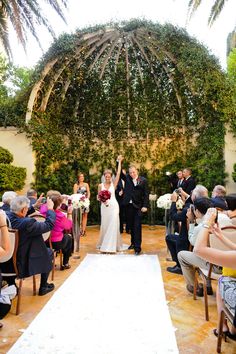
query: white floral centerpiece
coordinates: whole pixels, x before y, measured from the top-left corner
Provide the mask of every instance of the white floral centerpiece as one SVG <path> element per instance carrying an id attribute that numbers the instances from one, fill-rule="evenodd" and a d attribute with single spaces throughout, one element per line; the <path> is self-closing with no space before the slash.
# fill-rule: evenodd
<path id="1" fill-rule="evenodd" d="M 165 194 L 161 196 L 157 199 L 157 207 L 160 208 L 166 209 L 170 209 L 172 201 L 171 200 L 171 195 L 172 194 L 169 193 Z"/>
<path id="2" fill-rule="evenodd" d="M 149 196 L 149 201 L 152 202 L 156 201 L 157 199 L 157 194 L 154 194 L 150 193 Z"/>
<path id="3" fill-rule="evenodd" d="M 79 193 L 75 194 L 73 194 L 70 196 L 71 202 L 72 200 L 72 205 L 74 209 L 82 208 L 88 208 L 90 204 L 90 200 L 84 195 Z"/>

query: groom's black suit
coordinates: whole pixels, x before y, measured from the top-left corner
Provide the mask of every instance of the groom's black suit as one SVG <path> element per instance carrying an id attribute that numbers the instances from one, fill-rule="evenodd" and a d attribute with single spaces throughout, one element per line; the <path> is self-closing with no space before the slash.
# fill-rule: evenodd
<path id="1" fill-rule="evenodd" d="M 124 191 L 123 204 L 125 207 L 127 220 L 128 220 L 131 232 L 131 243 L 134 247 L 135 252 L 141 252 L 142 233 L 141 227 L 142 215 L 141 208 L 143 207 L 148 208 L 149 202 L 149 194 L 147 182 L 146 178 L 142 177 L 138 177 L 136 186 L 133 180 L 129 174 L 125 174 L 121 173 L 121 179 L 123 179 L 125 183 Z"/>

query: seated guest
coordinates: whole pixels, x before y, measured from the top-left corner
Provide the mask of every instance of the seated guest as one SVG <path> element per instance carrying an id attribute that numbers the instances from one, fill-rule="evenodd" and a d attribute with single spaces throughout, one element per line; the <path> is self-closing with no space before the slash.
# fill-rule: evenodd
<path id="1" fill-rule="evenodd" d="M 167 267 L 167 271 L 178 274 L 182 274 L 182 272 L 179 261 L 177 256 L 180 251 L 189 249 L 188 231 L 187 218 L 186 214 L 189 206 L 192 201 L 199 197 L 207 197 L 208 193 L 207 189 L 203 186 L 197 185 L 192 192 L 191 197 L 187 198 L 185 205 L 181 212 L 177 211 L 176 203 L 178 199 L 178 195 L 175 191 L 171 196 L 172 203 L 170 210 L 170 218 L 174 221 L 181 222 L 181 225 L 179 235 L 173 234 L 168 234 L 166 237 L 166 243 L 172 257 L 172 260 L 177 264 L 172 267 Z"/>
<path id="2" fill-rule="evenodd" d="M 225 197 L 228 208 L 228 210 L 223 212 L 225 213 L 225 214 L 231 218 L 232 218 L 236 217 L 236 193 L 232 193 L 227 195 L 225 196 L 227 197 Z"/>
<path id="3" fill-rule="evenodd" d="M 41 280 L 38 295 L 44 295 L 50 292 L 54 289 L 54 284 L 47 282 L 49 273 L 52 268 L 52 251 L 45 245 L 42 234 L 52 230 L 56 217 L 56 215 L 53 209 L 53 201 L 48 198 L 47 201 L 47 210 L 45 222 L 38 222 L 33 218 L 26 217 L 30 204 L 30 202 L 28 198 L 24 196 L 18 196 L 12 200 L 10 205 L 11 211 L 7 213 L 9 219 L 11 223 L 11 227 L 19 231 L 19 241 L 17 255 L 17 265 L 20 278 L 24 278 L 41 273 Z"/>
<path id="4" fill-rule="evenodd" d="M 0 259 L 8 254 L 10 250 L 10 242 L 8 230 L 6 219 L 6 216 L 4 212 L 0 211 L 0 232 L 1 238 L 0 255 Z M 4 327 L 3 326 L 2 322 L 1 324 L 0 322 L 0 328 Z M 0 284 L 1 282 L 1 273 L 0 275 Z"/>
<path id="5" fill-rule="evenodd" d="M 52 245 L 53 249 L 58 250 L 62 249 L 63 257 L 63 264 L 61 270 L 68 269 L 72 266 L 69 265 L 69 259 L 71 255 L 72 251 L 72 237 L 65 231 L 70 231 L 72 227 L 72 214 L 73 206 L 69 204 L 67 211 L 67 218 L 61 210 L 61 205 L 63 201 L 62 195 L 58 192 L 55 194 L 51 194 L 50 198 L 54 204 L 54 210 L 56 214 L 56 218 L 54 226 L 51 232 L 51 237 Z M 43 204 L 40 209 L 40 213 L 44 216 L 47 210 L 47 205 Z"/>
<path id="6" fill-rule="evenodd" d="M 207 211 L 209 207 L 213 207 L 213 204 L 210 198 L 204 197 L 200 198 L 198 198 L 194 200 L 193 205 L 190 206 L 187 212 L 187 216 L 189 224 L 188 234 L 190 245 L 194 246 L 196 239 L 197 235 L 203 224 L 203 218 Z"/>
<path id="7" fill-rule="evenodd" d="M 236 245 L 225 237 L 222 233 L 221 230 L 217 224 L 215 224 L 215 220 L 217 215 L 217 210 L 213 208 L 208 209 L 203 227 L 199 233 L 194 249 L 194 254 L 208 262 L 219 265 L 224 267 L 223 270 L 224 275 L 224 268 L 227 267 L 227 269 L 232 268 L 232 270 L 236 275 Z M 227 320 L 224 321 L 223 326 L 223 331 L 225 338 L 228 337 L 231 339 L 236 340 L 236 315 L 235 311 L 236 307 L 236 278 L 234 274 L 235 277 L 229 276 L 222 276 L 219 280 L 217 291 L 217 298 L 216 296 L 217 304 L 218 315 L 220 319 L 223 306 L 223 301 L 225 303 L 234 317 L 234 322 L 232 328 L 230 329 L 227 323 Z M 227 251 L 220 250 L 209 247 L 209 234 L 212 232 L 231 250 Z M 218 337 L 218 329 L 214 329 L 213 333 Z"/>
<path id="8" fill-rule="evenodd" d="M 15 198 L 18 195 L 13 191 L 6 191 L 8 192 L 4 192 L 2 196 L 2 200 L 3 204 L 0 208 L 1 209 L 5 211 L 10 211 L 10 206 L 11 200 Z"/>
<path id="9" fill-rule="evenodd" d="M 213 190 L 211 199 L 215 208 L 218 208 L 222 210 L 227 210 L 228 208 L 228 206 L 225 198 L 226 194 L 226 190 L 224 186 L 220 185 L 216 185 Z"/>
<path id="10" fill-rule="evenodd" d="M 207 198 L 197 198 L 193 203 L 193 209 L 189 209 L 187 213 L 188 218 L 190 223 L 189 226 L 189 235 L 190 243 L 194 246 L 199 233 L 203 226 L 204 222 L 204 217 L 209 207 L 213 206 L 211 199 Z M 195 273 L 195 267 L 199 267 L 208 270 L 209 264 L 192 252 L 185 250 L 178 253 L 178 258 L 181 268 L 184 277 L 187 285 L 186 286 L 187 290 L 191 293 L 193 293 Z M 218 212 L 218 222 L 221 227 L 226 226 L 230 224 L 230 219 L 224 213 Z M 212 296 L 213 292 L 210 279 L 207 279 L 207 294 Z M 197 288 L 197 296 L 203 296 L 203 289 L 202 284 L 199 284 Z M 219 268 L 214 267 L 215 272 L 219 273 Z M 195 224 L 197 220 L 197 225 Z"/>

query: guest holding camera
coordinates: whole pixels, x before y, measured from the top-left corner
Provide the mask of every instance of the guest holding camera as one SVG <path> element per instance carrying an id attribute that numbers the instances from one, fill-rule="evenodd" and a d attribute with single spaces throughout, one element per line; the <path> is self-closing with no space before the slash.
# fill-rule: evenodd
<path id="1" fill-rule="evenodd" d="M 56 216 L 55 212 L 53 210 L 53 201 L 48 198 L 47 201 L 47 209 L 45 222 L 39 222 L 32 218 L 26 216 L 30 205 L 30 202 L 28 198 L 24 196 L 18 196 L 12 200 L 10 205 L 11 211 L 6 214 L 10 220 L 12 228 L 19 230 L 19 241 L 17 255 L 17 264 L 20 278 L 25 278 L 32 275 L 41 274 L 41 279 L 39 291 L 38 295 L 44 295 L 50 292 L 54 289 L 54 284 L 47 282 L 49 274 L 52 268 L 52 251 L 48 248 L 46 246 L 43 239 L 42 234 L 52 230 L 55 222 Z"/>
<path id="2" fill-rule="evenodd" d="M 69 259 L 71 255 L 72 251 L 72 237 L 68 233 L 72 227 L 72 213 L 73 207 L 72 205 L 68 206 L 67 218 L 64 213 L 60 210 L 63 200 L 62 196 L 57 190 L 55 194 L 51 194 L 50 198 L 53 202 L 54 205 L 53 208 L 56 214 L 56 218 L 54 226 L 51 232 L 51 237 L 52 245 L 53 249 L 58 250 L 62 249 L 63 257 L 63 264 L 61 270 L 72 268 L 69 264 Z M 41 214 L 44 216 L 47 210 L 47 205 L 43 205 L 40 209 Z"/>

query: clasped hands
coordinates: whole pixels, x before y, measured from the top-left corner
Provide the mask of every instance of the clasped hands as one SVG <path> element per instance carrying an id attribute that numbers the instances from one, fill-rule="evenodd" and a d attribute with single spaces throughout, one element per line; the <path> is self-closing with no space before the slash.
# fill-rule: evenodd
<path id="1" fill-rule="evenodd" d="M 124 159 L 125 158 L 121 155 L 118 155 L 117 160 L 118 161 L 122 162 Z"/>

